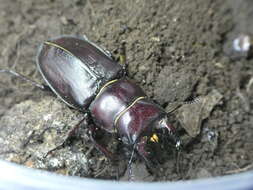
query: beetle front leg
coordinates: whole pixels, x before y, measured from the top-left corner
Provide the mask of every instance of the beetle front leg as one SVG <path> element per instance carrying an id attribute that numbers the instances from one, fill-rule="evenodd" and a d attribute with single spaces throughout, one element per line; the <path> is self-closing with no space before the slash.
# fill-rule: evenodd
<path id="1" fill-rule="evenodd" d="M 145 150 L 145 147 L 147 143 L 147 141 L 146 137 L 142 137 L 138 143 L 137 142 L 136 149 L 138 153 L 144 160 L 148 167 L 148 168 L 152 170 L 154 168 L 153 164 L 149 161 L 148 157 L 150 153 Z"/>
<path id="2" fill-rule="evenodd" d="M 37 86 L 36 87 L 41 89 L 42 90 L 46 91 L 50 90 L 51 91 L 50 87 L 44 84 L 42 84 L 38 83 L 31 79 L 19 73 L 12 70 L 2 69 L 0 69 L 0 73 L 6 73 L 12 75 L 21 79 L 33 85 L 33 86 Z"/>

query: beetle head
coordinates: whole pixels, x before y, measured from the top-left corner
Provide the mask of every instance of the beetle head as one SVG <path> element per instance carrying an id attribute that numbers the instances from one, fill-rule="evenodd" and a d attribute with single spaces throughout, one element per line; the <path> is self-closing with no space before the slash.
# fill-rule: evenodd
<path id="1" fill-rule="evenodd" d="M 177 150 L 179 150 L 181 146 L 181 142 L 174 127 L 169 124 L 167 118 L 168 117 L 163 117 L 163 118 L 153 124 L 149 131 L 142 135 L 138 140 L 137 145 L 136 147 L 139 154 L 147 161 L 150 160 L 147 158 L 153 154 L 157 154 L 156 151 L 162 151 L 168 148 L 168 146 L 172 147 L 176 147 Z"/>
<path id="2" fill-rule="evenodd" d="M 173 126 L 168 123 L 168 121 L 167 117 L 165 117 L 160 120 L 159 120 L 155 126 L 155 133 L 154 131 L 153 135 L 150 140 L 154 142 L 158 142 L 161 137 L 162 138 L 169 138 L 171 139 L 173 144 L 175 145 L 176 149 L 180 149 L 181 145 L 181 142 L 176 130 Z M 160 135 L 160 138 L 159 137 Z"/>

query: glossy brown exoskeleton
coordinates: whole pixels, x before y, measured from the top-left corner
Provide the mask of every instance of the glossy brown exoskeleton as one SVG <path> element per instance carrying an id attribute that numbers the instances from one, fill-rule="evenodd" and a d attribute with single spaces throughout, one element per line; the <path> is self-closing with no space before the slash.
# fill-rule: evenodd
<path id="1" fill-rule="evenodd" d="M 139 86 L 125 76 L 125 70 L 123 66 L 114 61 L 110 54 L 85 38 L 81 38 L 68 36 L 62 36 L 43 43 L 39 51 L 37 59 L 37 63 L 39 70 L 47 84 L 65 103 L 74 108 L 84 111 L 88 110 L 96 126 L 110 133 L 117 133 L 123 143 L 135 149 L 146 161 L 149 153 L 146 149 L 147 142 L 151 141 L 158 142 L 158 131 L 166 131 L 166 134 L 173 139 L 176 147 L 180 147 L 180 141 L 176 134 L 175 128 L 168 124 L 167 118 L 167 114 L 164 109 L 150 100 Z M 99 146 L 102 151 L 106 152 L 102 146 Z"/>

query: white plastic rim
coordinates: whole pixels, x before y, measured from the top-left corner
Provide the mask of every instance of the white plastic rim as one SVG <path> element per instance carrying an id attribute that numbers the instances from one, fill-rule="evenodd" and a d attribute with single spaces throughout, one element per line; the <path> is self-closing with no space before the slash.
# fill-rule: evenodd
<path id="1" fill-rule="evenodd" d="M 77 177 L 63 176 L 44 171 L 26 168 L 22 166 L 4 161 L 0 161 L 0 190 L 69 190 L 128 190 L 195 190 L 248 190 L 253 189 L 253 171 L 227 176 L 204 179 L 199 180 L 195 180 L 172 182 L 122 182 L 106 180 L 101 180 L 82 178 Z"/>

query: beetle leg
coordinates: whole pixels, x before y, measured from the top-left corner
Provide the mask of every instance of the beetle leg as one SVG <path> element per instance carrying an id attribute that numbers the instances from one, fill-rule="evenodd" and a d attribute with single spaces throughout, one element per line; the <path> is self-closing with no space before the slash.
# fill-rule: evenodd
<path id="1" fill-rule="evenodd" d="M 126 42 L 124 41 L 122 41 L 119 49 L 119 61 L 121 65 L 122 65 L 125 72 L 125 74 L 127 74 L 127 70 L 128 66 L 126 59 Z"/>
<path id="2" fill-rule="evenodd" d="M 130 181 L 134 181 L 134 176 L 132 172 L 132 163 L 133 157 L 135 152 L 136 144 L 135 144 L 132 151 L 131 156 L 128 163 L 128 172 L 129 170 L 128 175 L 128 180 Z"/>
<path id="3" fill-rule="evenodd" d="M 56 150 L 57 150 L 63 147 L 68 140 L 72 137 L 73 137 L 77 130 L 81 125 L 86 118 L 85 116 L 81 121 L 80 121 L 72 128 L 67 132 L 67 134 L 61 143 L 47 152 L 44 156 L 45 157 L 46 157 L 50 154 Z"/>
<path id="4" fill-rule="evenodd" d="M 23 75 L 12 70 L 0 69 L 0 73 L 6 73 L 14 76 L 26 81 L 27 82 L 41 89 L 42 90 L 50 90 L 50 87 L 44 84 L 42 84 L 38 83 L 27 77 Z"/>
<path id="5" fill-rule="evenodd" d="M 149 152 L 148 153 L 145 149 L 145 147 L 147 143 L 147 139 L 144 137 L 142 137 L 138 143 L 136 145 L 136 149 L 141 157 L 143 158 L 146 164 L 151 171 L 154 167 L 152 163 L 150 162 L 148 158 Z"/>
<path id="6" fill-rule="evenodd" d="M 197 97 L 192 100 L 188 101 L 184 101 L 172 103 L 168 105 L 166 109 L 167 109 L 167 113 L 172 113 L 174 112 L 182 106 L 186 104 L 193 104 L 201 102 L 202 97 Z"/>
<path id="7" fill-rule="evenodd" d="M 91 124 L 89 131 L 89 136 L 94 145 L 96 149 L 106 156 L 108 158 L 111 160 L 117 160 L 117 155 L 114 154 L 105 147 L 96 141 L 94 137 L 95 135 L 96 130 L 96 126 L 92 125 Z"/>

